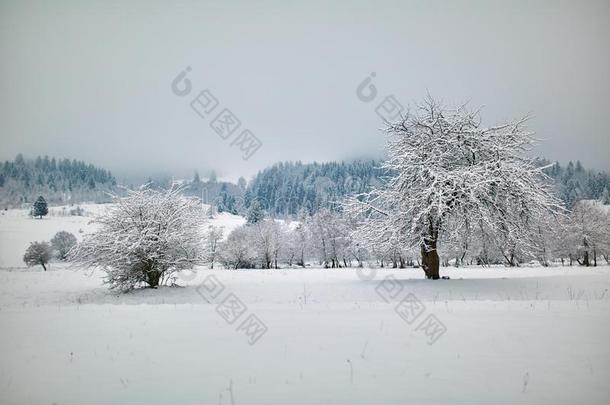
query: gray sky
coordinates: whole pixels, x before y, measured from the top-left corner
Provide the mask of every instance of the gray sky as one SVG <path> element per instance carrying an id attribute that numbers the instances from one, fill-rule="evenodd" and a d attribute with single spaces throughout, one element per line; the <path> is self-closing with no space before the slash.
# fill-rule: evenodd
<path id="1" fill-rule="evenodd" d="M 469 100 L 472 106 L 484 105 L 482 116 L 487 125 L 533 112 L 531 127 L 544 140 L 539 154 L 562 161 L 579 158 L 587 167 L 610 170 L 610 135 L 606 126 L 610 100 L 610 1 L 548 2 L 378 1 L 362 2 L 249 2 L 177 2 L 131 1 L 127 6 L 114 1 L 0 2 L 0 158 L 13 158 L 17 152 L 83 159 L 119 172 L 173 171 L 183 173 L 212 168 L 228 178 L 251 174 L 279 160 L 323 161 L 381 154 L 384 139 L 375 106 L 391 93 L 405 106 L 424 97 L 427 91 L 450 104 Z M 219 137 L 209 126 L 212 116 L 202 120 L 189 106 L 190 100 L 207 87 L 220 102 L 215 112 L 227 107 L 242 121 L 239 130 L 249 128 L 263 143 L 263 147 L 246 162 L 237 148 Z M 192 94 L 181 98 L 171 93 L 171 81 L 187 66 L 191 67 Z M 356 97 L 356 87 L 372 72 L 376 73 L 373 83 L 379 92 L 375 100 L 367 104 Z"/>

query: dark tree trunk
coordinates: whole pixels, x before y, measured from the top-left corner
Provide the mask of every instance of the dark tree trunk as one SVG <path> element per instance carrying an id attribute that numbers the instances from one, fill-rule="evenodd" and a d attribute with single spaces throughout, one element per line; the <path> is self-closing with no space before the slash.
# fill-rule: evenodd
<path id="1" fill-rule="evenodd" d="M 44 262 L 41 262 L 42 268 L 43 266 L 44 271 L 47 271 L 47 268 Z"/>
<path id="2" fill-rule="evenodd" d="M 585 249 L 584 252 L 583 265 L 588 266 L 586 267 L 590 266 L 589 255 L 588 248 L 589 246 L 586 238 L 584 238 L 583 241 L 583 245 Z"/>
<path id="3" fill-rule="evenodd" d="M 161 273 L 157 271 L 152 270 L 147 272 L 147 284 L 152 288 L 156 288 L 159 286 L 159 282 L 161 277 Z"/>
<path id="4" fill-rule="evenodd" d="M 582 265 L 587 266 L 587 267 L 590 266 L 589 257 L 589 253 L 587 249 L 586 251 L 585 249 L 584 254 Z"/>
<path id="5" fill-rule="evenodd" d="M 422 267 L 426 275 L 426 278 L 435 280 L 440 278 L 439 273 L 439 268 L 440 262 L 437 250 L 436 249 L 436 241 L 430 241 L 426 244 L 422 244 L 421 249 L 422 263 Z"/>

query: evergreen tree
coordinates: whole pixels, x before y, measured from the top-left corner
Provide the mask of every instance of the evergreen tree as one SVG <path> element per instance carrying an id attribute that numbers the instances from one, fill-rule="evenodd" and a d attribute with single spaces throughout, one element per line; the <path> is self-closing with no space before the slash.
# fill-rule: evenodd
<path id="1" fill-rule="evenodd" d="M 246 190 L 247 183 L 244 177 L 240 177 L 237 184 L 238 186 L 242 191 L 242 192 Z"/>
<path id="2" fill-rule="evenodd" d="M 47 203 L 44 198 L 43 196 L 39 196 L 35 202 L 34 202 L 32 210 L 32 214 L 34 217 L 38 217 L 41 219 L 43 215 L 44 216 L 48 214 L 48 208 Z"/>
<path id="3" fill-rule="evenodd" d="M 254 224 L 259 222 L 263 220 L 264 218 L 264 212 L 258 200 L 255 200 L 251 205 L 248 211 L 247 216 L 247 223 L 250 224 Z"/>
<path id="4" fill-rule="evenodd" d="M 609 191 L 607 187 L 604 187 L 603 191 L 600 198 L 601 202 L 605 205 L 610 205 L 610 195 Z"/>
<path id="5" fill-rule="evenodd" d="M 223 183 L 219 194 L 216 200 L 217 209 L 219 213 L 223 212 L 227 212 L 235 215 L 239 212 L 237 212 L 235 197 L 229 194 L 227 184 Z"/>

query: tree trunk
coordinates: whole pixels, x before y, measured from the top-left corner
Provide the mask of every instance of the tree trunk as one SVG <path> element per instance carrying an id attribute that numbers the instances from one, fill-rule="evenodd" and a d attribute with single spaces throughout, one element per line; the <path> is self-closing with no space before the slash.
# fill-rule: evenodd
<path id="1" fill-rule="evenodd" d="M 589 248 L 588 243 L 586 238 L 583 239 L 584 252 L 583 265 L 588 266 L 586 267 L 590 266 L 589 257 L 588 246 Z"/>
<path id="2" fill-rule="evenodd" d="M 161 277 L 161 273 L 159 271 L 151 270 L 147 272 L 147 285 L 148 283 L 151 288 L 157 288 Z"/>
<path id="3" fill-rule="evenodd" d="M 432 242 L 428 242 L 426 246 L 426 244 L 422 244 L 421 249 L 422 263 L 422 267 L 426 275 L 426 279 L 433 279 L 435 280 L 440 278 L 439 273 L 439 266 L 440 262 L 437 250 L 436 249 L 436 241 Z"/>
<path id="4" fill-rule="evenodd" d="M 585 249 L 584 254 L 582 265 L 587 266 L 587 267 L 590 266 L 589 259 L 589 253 L 587 249 L 586 251 Z"/>
<path id="5" fill-rule="evenodd" d="M 43 266 L 44 271 L 47 271 L 47 267 L 46 267 L 44 262 L 41 262 L 42 268 Z"/>

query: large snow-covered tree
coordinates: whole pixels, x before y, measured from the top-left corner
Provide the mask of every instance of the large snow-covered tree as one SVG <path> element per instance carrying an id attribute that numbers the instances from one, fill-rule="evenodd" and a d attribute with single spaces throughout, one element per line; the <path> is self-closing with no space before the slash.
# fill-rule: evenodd
<path id="1" fill-rule="evenodd" d="M 100 225 L 95 233 L 88 236 L 70 252 L 69 260 L 89 266 L 103 268 L 107 273 L 107 282 L 112 289 L 128 290 L 144 283 L 153 288 L 169 280 L 171 275 L 178 271 L 190 268 L 205 260 L 204 239 L 202 228 L 205 216 L 200 204 L 197 200 L 184 197 L 180 188 L 172 188 L 166 191 L 147 189 L 136 191 L 130 191 L 126 198 L 116 198 L 116 204 L 95 221 Z"/>
<path id="2" fill-rule="evenodd" d="M 394 238 L 407 249 L 418 248 L 421 254 L 421 264 L 427 278 L 439 279 L 439 246 L 443 240 L 454 241 L 463 238 L 464 229 L 481 229 L 492 236 L 493 242 L 502 252 L 509 265 L 517 264 L 518 254 L 537 242 L 538 219 L 558 213 L 562 210 L 558 199 L 554 195 L 541 166 L 536 166 L 526 154 L 535 143 L 532 133 L 525 128 L 526 118 L 493 127 L 483 127 L 477 111 L 470 111 L 464 106 L 453 109 L 446 108 L 429 96 L 412 112 L 407 113 L 399 122 L 391 123 L 388 127 L 387 159 L 382 166 L 390 175 L 384 185 L 359 198 L 352 199 L 348 205 L 353 210 L 357 210 L 367 218 L 368 232 L 371 237 L 378 239 L 388 235 Z"/>

